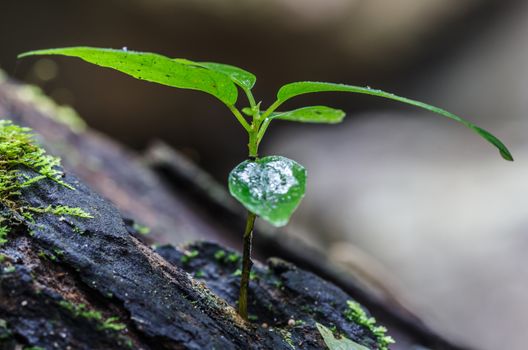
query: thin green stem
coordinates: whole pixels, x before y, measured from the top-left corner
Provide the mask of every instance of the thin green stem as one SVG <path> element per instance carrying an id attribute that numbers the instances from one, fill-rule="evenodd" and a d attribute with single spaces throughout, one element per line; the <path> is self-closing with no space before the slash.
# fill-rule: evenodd
<path id="1" fill-rule="evenodd" d="M 259 145 L 264 135 L 272 120 L 272 118 L 268 118 L 266 119 L 265 119 L 259 129 L 257 136 L 257 146 Z"/>
<path id="2" fill-rule="evenodd" d="M 251 255 L 252 237 L 256 215 L 248 211 L 248 214 L 243 239 L 243 252 L 242 269 L 240 289 L 238 305 L 238 311 L 240 315 L 244 320 L 248 321 L 248 291 L 249 287 L 250 275 L 251 268 L 253 264 L 251 259 Z"/>
<path id="3" fill-rule="evenodd" d="M 255 159 L 258 157 L 258 147 L 259 143 L 257 137 L 258 135 L 254 124 L 253 123 L 254 132 L 253 130 L 249 132 L 249 144 L 248 142 L 249 156 L 250 158 Z"/>
<path id="4" fill-rule="evenodd" d="M 264 120 L 270 116 L 282 103 L 282 101 L 277 100 L 260 116 L 260 120 Z"/>
<path id="5" fill-rule="evenodd" d="M 231 105 L 227 105 L 228 107 L 240 123 L 248 133 L 250 133 L 252 129 L 248 122 L 246 120 L 241 113 L 235 106 Z"/>
<path id="6" fill-rule="evenodd" d="M 241 276 L 240 288 L 238 304 L 238 311 L 240 315 L 244 320 L 248 321 L 248 293 L 251 269 L 252 267 L 251 252 L 252 238 L 255 220 L 257 215 L 249 211 L 248 210 L 246 225 L 243 237 L 242 273 Z M 258 158 L 258 132 L 261 122 L 256 114 L 253 119 L 250 129 L 248 130 L 249 142 L 248 144 L 249 158 L 254 161 Z"/>
<path id="7" fill-rule="evenodd" d="M 258 132 L 261 122 L 258 117 L 258 113 L 252 117 L 254 118 L 253 119 L 250 128 L 251 129 L 248 131 L 249 141 L 248 145 L 249 157 L 255 160 L 258 156 L 258 144 L 259 146 L 258 137 Z"/>
<path id="8" fill-rule="evenodd" d="M 251 108 L 254 108 L 256 105 L 256 103 L 253 95 L 249 89 L 243 88 L 242 88 L 246 95 Z"/>

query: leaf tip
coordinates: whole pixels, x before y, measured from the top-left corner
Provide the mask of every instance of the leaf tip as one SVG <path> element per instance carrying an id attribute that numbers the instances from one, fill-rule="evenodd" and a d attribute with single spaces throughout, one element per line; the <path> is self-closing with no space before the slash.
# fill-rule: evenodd
<path id="1" fill-rule="evenodd" d="M 489 132 L 481 128 L 476 126 L 472 126 L 473 129 L 481 136 L 496 147 L 499 151 L 500 154 L 502 158 L 508 161 L 514 161 L 512 154 L 510 152 L 506 146 L 495 136 Z"/>
<path id="2" fill-rule="evenodd" d="M 24 52 L 17 55 L 17 59 L 19 59 L 27 57 L 32 55 L 32 51 L 27 51 L 29 52 Z"/>
<path id="3" fill-rule="evenodd" d="M 33 51 L 28 51 L 21 53 L 17 55 L 17 59 L 24 58 L 30 56 L 42 55 L 47 54 L 51 50 L 31 50 Z"/>
<path id="4" fill-rule="evenodd" d="M 500 155 L 501 155 L 503 159 L 513 162 L 514 160 L 514 159 L 511 153 L 506 149 L 501 149 L 500 151 Z"/>

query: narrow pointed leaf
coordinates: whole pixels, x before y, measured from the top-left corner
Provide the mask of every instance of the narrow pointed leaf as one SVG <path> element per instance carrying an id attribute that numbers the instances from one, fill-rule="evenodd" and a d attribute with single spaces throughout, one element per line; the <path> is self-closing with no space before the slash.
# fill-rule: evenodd
<path id="1" fill-rule="evenodd" d="M 343 336 L 338 339 L 333 335 L 332 331 L 320 323 L 316 323 L 317 328 L 329 350 L 368 350 L 370 349 L 353 341 Z"/>
<path id="2" fill-rule="evenodd" d="M 216 97 L 227 105 L 234 105 L 237 99 L 238 93 L 237 89 L 231 78 L 220 72 L 203 67 L 191 61 L 183 59 L 172 59 L 158 54 L 143 52 L 85 47 L 70 47 L 32 51 L 21 54 L 19 58 L 36 55 L 60 55 L 80 58 L 87 62 L 100 66 L 115 69 L 138 79 L 178 88 L 197 90 L 208 93 Z"/>
<path id="3" fill-rule="evenodd" d="M 319 92 L 347 92 L 371 95 L 393 100 L 415 106 L 433 112 L 461 123 L 471 129 L 489 142 L 497 148 L 504 159 L 513 161 L 513 157 L 505 145 L 496 137 L 487 131 L 482 129 L 458 116 L 443 109 L 414 100 L 402 97 L 389 93 L 380 90 L 363 87 L 342 84 L 319 82 L 305 82 L 298 82 L 285 85 L 278 91 L 277 97 L 279 104 L 293 97 L 304 94 Z"/>
<path id="4" fill-rule="evenodd" d="M 286 225 L 294 211 L 298 206 L 305 193 L 306 171 L 300 164 L 287 158 L 279 156 L 269 156 L 253 161 L 247 160 L 236 166 L 230 174 L 228 182 L 231 195 L 243 204 L 247 209 L 273 225 L 278 227 Z"/>
<path id="5" fill-rule="evenodd" d="M 291 111 L 283 112 L 272 113 L 271 116 L 272 119 L 278 119 L 297 122 L 314 123 L 322 123 L 333 124 L 341 122 L 345 116 L 345 112 L 344 111 L 324 106 L 310 106 L 297 109 Z"/>
<path id="6" fill-rule="evenodd" d="M 253 74 L 240 68 L 230 65 L 211 62 L 199 62 L 198 64 L 204 67 L 209 69 L 226 75 L 236 84 L 245 89 L 250 90 L 252 89 L 256 82 L 256 76 Z"/>

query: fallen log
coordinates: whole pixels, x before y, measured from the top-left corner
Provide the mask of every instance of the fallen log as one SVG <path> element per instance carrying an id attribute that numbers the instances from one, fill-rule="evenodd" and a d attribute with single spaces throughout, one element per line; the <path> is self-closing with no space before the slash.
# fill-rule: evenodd
<path id="1" fill-rule="evenodd" d="M 407 349 L 417 345 L 437 349 L 462 349 L 432 332 L 411 313 L 389 300 L 381 301 L 359 286 L 353 278 L 335 271 L 316 254 L 300 254 L 299 246 L 277 240 L 271 236 L 261 235 L 261 248 L 256 251 L 262 259 L 274 253 L 296 262 L 344 288 L 348 294 L 310 274 L 289 264 L 272 262 L 266 267 L 256 264 L 256 275 L 264 275 L 251 283 L 253 293 L 259 296 L 270 294 L 278 299 L 263 298 L 281 306 L 271 312 L 259 302 L 249 308 L 254 318 L 251 325 L 242 324 L 232 309 L 236 299 L 236 265 L 231 264 L 226 271 L 226 262 L 210 256 L 213 249 L 234 256 L 228 249 L 206 243 L 180 248 L 159 248 L 153 251 L 145 244 L 175 242 L 198 238 L 219 240 L 237 248 L 236 234 L 243 223 L 237 217 L 236 211 L 217 204 L 224 199 L 214 186 L 196 191 L 196 183 L 173 181 L 181 175 L 174 171 L 160 173 L 160 165 L 167 169 L 158 159 L 153 171 L 135 154 L 87 128 L 77 119 L 57 118 L 63 111 L 34 89 L 0 78 L 0 114 L 38 130 L 39 141 L 55 154 L 61 155 L 68 174 L 75 173 L 81 180 L 67 174 L 65 181 L 82 190 L 69 193 L 62 185 L 41 183 L 24 194 L 33 205 L 46 206 L 47 200 L 60 199 L 60 204 L 80 208 L 81 198 L 92 198 L 108 216 L 100 217 L 104 222 L 88 231 L 87 225 L 94 225 L 93 219 L 72 218 L 67 216 L 36 215 L 40 221 L 46 219 L 52 231 L 32 229 L 28 222 L 22 222 L 11 230 L 8 243 L 3 246 L 2 279 L 8 287 L 0 289 L 0 302 L 10 314 L 0 312 L 0 344 L 9 349 L 18 344 L 29 345 L 29 335 L 40 336 L 41 328 L 31 330 L 31 326 L 47 327 L 55 335 L 70 337 L 73 345 L 57 344 L 76 349 L 87 339 L 94 342 L 91 348 L 108 348 L 105 342 L 135 348 L 191 348 L 189 344 L 167 339 L 145 328 L 131 312 L 146 307 L 139 297 L 149 298 L 152 284 L 151 267 L 158 266 L 165 273 L 155 283 L 170 283 L 178 276 L 183 286 L 173 287 L 191 301 L 193 307 L 201 304 L 198 299 L 209 296 L 215 300 L 216 308 L 199 307 L 214 324 L 219 316 L 232 327 L 225 331 L 231 335 L 241 331 L 252 346 L 269 346 L 268 340 L 255 345 L 272 330 L 290 346 L 292 342 L 313 348 L 325 348 L 314 321 L 342 329 L 348 329 L 343 318 L 350 295 L 373 310 L 375 316 L 387 325 L 398 342 L 390 349 Z M 302 281 L 310 291 L 312 279 L 331 289 L 335 299 L 329 315 L 322 317 L 320 310 L 312 314 L 299 308 L 295 313 L 290 310 L 315 303 L 313 299 L 298 295 Z M 50 328 L 42 318 L 20 320 L 26 326 L 23 335 L 11 326 L 22 309 L 38 297 L 47 308 L 40 308 L 36 315 L 48 315 L 53 324 L 63 324 L 62 317 L 68 316 L 76 322 L 82 321 L 89 324 L 61 333 L 59 326 Z M 135 293 L 132 303 L 126 290 L 130 287 L 139 288 L 137 284 L 112 284 L 113 266 L 134 272 L 136 263 L 141 276 L 147 275 L 145 295 Z M 285 276 L 306 276 L 294 287 L 301 303 L 280 293 L 288 281 L 282 281 Z M 362 327 L 357 327 L 358 334 L 345 332 L 349 337 L 374 348 L 372 335 Z M 152 234 L 143 237 L 133 219 L 122 219 L 121 213 L 151 227 Z M 188 310 L 184 309 L 170 309 L 181 316 L 176 324 L 186 324 L 195 317 L 202 321 L 206 316 L 182 317 Z M 84 252 L 71 249 L 92 243 L 97 248 Z M 185 264 L 187 253 L 196 251 L 201 257 Z M 111 333 L 97 343 L 91 332 Z M 95 192 L 101 193 L 117 205 L 118 210 L 100 198 Z M 168 326 L 152 321 L 151 327 L 173 331 Z M 74 235 L 80 233 L 97 238 L 92 241 Z M 230 348 L 245 348 L 241 343 L 234 342 Z M 194 279 L 177 269 L 176 265 L 192 274 Z M 65 287 L 63 295 L 51 287 Z M 116 260 L 128 260 L 128 265 L 119 265 Z M 278 342 L 271 345 L 279 348 L 285 344 Z M 42 275 L 46 284 L 35 278 Z M 72 251 L 68 256 L 62 248 Z M 132 274 L 122 280 L 134 279 Z M 169 299 L 175 295 L 166 292 Z M 28 294 L 26 299 L 16 297 Z M 148 310 L 157 310 L 149 304 Z M 205 271 L 218 271 L 209 275 Z"/>
<path id="2" fill-rule="evenodd" d="M 3 347 L 32 346 L 49 349 L 290 349 L 298 345 L 305 349 L 324 349 L 324 343 L 316 327 L 316 321 L 331 327 L 355 341 L 376 350 L 378 340 L 371 330 L 346 316 L 347 301 L 353 299 L 338 288 L 308 273 L 282 262 L 271 262 L 268 268 L 256 266 L 255 277 L 263 283 L 252 284 L 252 310 L 269 325 L 244 322 L 233 309 L 238 276 L 231 270 L 239 268 L 240 258 L 224 258 L 227 249 L 214 244 L 199 244 L 187 248 L 197 252 L 189 255 L 171 246 L 160 248 L 156 251 L 143 243 L 130 232 L 117 209 L 83 184 L 75 177 L 61 172 L 56 163 L 28 141 L 26 130 L 4 122 L 0 126 L 2 147 L 0 175 L 3 179 L 15 174 L 0 186 L 3 238 L 0 248 L 1 263 L 0 278 L 0 313 Z M 210 288 L 194 279 L 177 264 L 191 261 L 213 279 L 208 281 Z M 26 162 L 28 148 L 35 150 Z M 226 261 L 232 265 L 229 270 L 222 266 Z M 50 174 L 48 164 L 56 171 Z M 19 163 L 16 157 L 26 157 Z"/>

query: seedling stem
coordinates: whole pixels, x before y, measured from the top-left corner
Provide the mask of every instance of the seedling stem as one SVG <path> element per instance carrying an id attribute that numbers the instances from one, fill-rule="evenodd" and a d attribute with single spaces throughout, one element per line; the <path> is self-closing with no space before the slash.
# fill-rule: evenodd
<path id="1" fill-rule="evenodd" d="M 240 289 L 239 297 L 238 310 L 239 314 L 244 320 L 248 320 L 248 307 L 247 309 L 248 301 L 248 292 L 251 268 L 253 264 L 251 259 L 252 237 L 255 219 L 256 219 L 256 215 L 248 211 L 246 226 L 244 233 L 243 240 L 243 246 L 242 269 Z"/>

